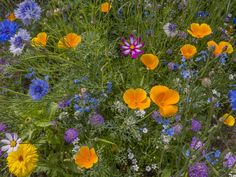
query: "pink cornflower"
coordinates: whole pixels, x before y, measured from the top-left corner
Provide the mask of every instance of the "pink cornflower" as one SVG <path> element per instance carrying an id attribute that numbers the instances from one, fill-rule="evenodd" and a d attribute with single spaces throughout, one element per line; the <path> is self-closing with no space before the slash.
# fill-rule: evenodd
<path id="1" fill-rule="evenodd" d="M 140 49 L 144 47 L 144 42 L 141 42 L 141 37 L 135 38 L 136 37 L 132 34 L 131 34 L 128 41 L 124 38 L 122 38 L 122 45 L 120 47 L 122 51 L 122 53 L 125 57 L 126 56 L 130 55 L 131 57 L 131 58 L 135 59 L 139 56 L 137 55 L 140 55 L 144 53 L 144 51 Z"/>

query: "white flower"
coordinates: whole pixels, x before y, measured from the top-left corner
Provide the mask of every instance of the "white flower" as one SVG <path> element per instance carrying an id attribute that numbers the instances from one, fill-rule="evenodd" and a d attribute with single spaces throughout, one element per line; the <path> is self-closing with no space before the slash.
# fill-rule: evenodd
<path id="1" fill-rule="evenodd" d="M 10 134 L 11 133 L 6 133 L 5 135 L 6 137 L 7 138 L 0 141 L 4 144 L 7 144 L 1 147 L 2 152 L 3 151 L 7 151 L 7 153 L 13 152 L 16 151 L 19 145 L 22 142 L 20 137 L 18 140 L 18 135 L 16 133 Z"/>
<path id="2" fill-rule="evenodd" d="M 145 170 L 148 172 L 152 171 L 151 170 L 151 167 L 150 166 L 146 166 Z"/>
<path id="3" fill-rule="evenodd" d="M 157 167 L 157 165 L 155 164 L 153 164 L 151 165 L 152 169 L 156 169 Z"/>
<path id="4" fill-rule="evenodd" d="M 135 110 L 134 112 L 137 117 L 139 117 L 143 118 L 144 117 L 146 113 L 145 110 Z"/>
<path id="5" fill-rule="evenodd" d="M 128 155 L 128 159 L 132 160 L 134 158 L 134 154 L 133 153 L 129 153 Z"/>
<path id="6" fill-rule="evenodd" d="M 138 171 L 139 170 L 139 166 L 137 165 L 133 165 L 132 168 L 134 171 Z"/>
<path id="7" fill-rule="evenodd" d="M 142 131 L 142 132 L 146 134 L 147 132 L 148 134 L 148 129 L 147 128 L 143 128 Z"/>
<path id="8" fill-rule="evenodd" d="M 176 25 L 171 23 L 166 23 L 163 27 L 164 32 L 165 32 L 168 37 L 175 37 L 178 33 L 177 28 L 176 30 Z"/>

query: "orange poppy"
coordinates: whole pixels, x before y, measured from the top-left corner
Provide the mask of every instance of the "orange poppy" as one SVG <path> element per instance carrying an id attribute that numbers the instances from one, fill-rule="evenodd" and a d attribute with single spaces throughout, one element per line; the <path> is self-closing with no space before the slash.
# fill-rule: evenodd
<path id="1" fill-rule="evenodd" d="M 9 21 L 15 21 L 16 19 L 16 18 L 13 12 L 11 12 L 7 18 Z"/>
<path id="2" fill-rule="evenodd" d="M 111 7 L 112 7 L 110 3 L 106 2 L 104 3 L 102 3 L 100 7 L 100 11 L 104 13 L 108 13 L 110 11 Z"/>
<path id="3" fill-rule="evenodd" d="M 89 149 L 89 147 L 87 146 L 82 146 L 76 154 L 75 157 L 75 162 L 80 168 L 84 168 L 88 169 L 93 167 L 94 164 L 98 162 L 98 157 L 94 149 L 94 148 Z"/>
<path id="4" fill-rule="evenodd" d="M 141 57 L 141 61 L 148 69 L 153 70 L 158 66 L 159 62 L 159 61 L 158 57 L 152 54 L 143 54 Z"/>
<path id="5" fill-rule="evenodd" d="M 224 52 L 229 53 L 227 54 L 231 54 L 233 52 L 233 48 L 231 44 L 228 42 L 222 41 L 218 44 L 214 41 L 209 41 L 207 44 L 209 48 L 209 50 L 212 46 L 214 50 L 213 53 L 216 57 L 217 56 Z"/>
<path id="6" fill-rule="evenodd" d="M 166 117 L 170 117 L 174 115 L 178 112 L 178 106 L 174 105 L 177 104 L 179 101 L 180 97 L 178 92 L 174 90 L 168 88 L 168 87 L 160 85 L 152 87 L 152 88 L 150 92 L 150 97 L 155 104 L 159 107 L 159 111 L 161 115 L 161 116 Z"/>
<path id="7" fill-rule="evenodd" d="M 58 48 L 64 48 L 62 49 L 71 48 L 76 48 L 81 41 L 81 37 L 78 35 L 74 33 L 70 33 L 66 35 L 66 36 L 61 39 L 60 40 L 58 43 Z"/>
<path id="8" fill-rule="evenodd" d="M 184 44 L 186 45 L 182 46 L 180 50 L 182 55 L 188 60 L 194 56 L 197 52 L 197 50 L 195 46 L 188 44 Z"/>
<path id="9" fill-rule="evenodd" d="M 31 45 L 34 47 L 38 46 L 45 47 L 47 42 L 47 33 L 43 32 L 40 33 L 36 35 L 38 36 L 34 37 L 31 41 Z"/>
<path id="10" fill-rule="evenodd" d="M 196 38 L 202 38 L 206 36 L 211 34 L 212 32 L 211 27 L 207 24 L 206 23 L 200 24 L 196 23 L 192 23 L 190 29 L 192 30 L 187 30 L 189 34 Z"/>
<path id="11" fill-rule="evenodd" d="M 126 90 L 124 94 L 123 93 L 123 98 L 125 103 L 129 105 L 127 106 L 132 109 L 138 109 L 143 110 L 149 107 L 150 107 L 150 101 L 151 103 L 149 96 L 148 98 L 146 92 L 142 89 L 138 88 L 136 89 L 131 88 L 127 90 Z"/>
<path id="12" fill-rule="evenodd" d="M 235 118 L 231 115 L 227 113 L 222 116 L 224 124 L 230 126 L 234 126 L 235 122 Z"/>

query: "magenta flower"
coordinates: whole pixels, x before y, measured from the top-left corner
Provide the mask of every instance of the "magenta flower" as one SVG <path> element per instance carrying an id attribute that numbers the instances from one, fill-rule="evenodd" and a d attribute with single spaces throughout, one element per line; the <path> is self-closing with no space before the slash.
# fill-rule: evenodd
<path id="1" fill-rule="evenodd" d="M 139 55 L 143 54 L 144 52 L 144 51 L 140 49 L 144 47 L 144 42 L 141 42 L 141 37 L 135 38 L 135 37 L 132 33 L 129 38 L 129 41 L 128 41 L 124 38 L 122 38 L 122 45 L 120 47 L 122 51 L 122 53 L 125 57 L 126 56 L 130 55 L 132 59 L 133 57 L 135 60 L 138 56 Z"/>

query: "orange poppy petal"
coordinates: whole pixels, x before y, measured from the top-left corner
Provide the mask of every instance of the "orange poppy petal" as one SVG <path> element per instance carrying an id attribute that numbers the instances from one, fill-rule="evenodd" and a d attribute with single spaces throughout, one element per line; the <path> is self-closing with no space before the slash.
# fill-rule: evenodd
<path id="1" fill-rule="evenodd" d="M 192 23 L 190 27 L 190 28 L 193 33 L 197 33 L 199 31 L 200 27 L 201 26 L 197 23 Z"/>
<path id="2" fill-rule="evenodd" d="M 97 163 L 98 161 L 98 157 L 93 147 L 91 150 L 90 148 L 90 156 L 91 160 L 93 163 Z"/>
<path id="3" fill-rule="evenodd" d="M 81 157 L 82 157 L 86 159 L 86 158 L 90 157 L 90 151 L 88 146 L 82 146 L 79 151 Z"/>
<path id="4" fill-rule="evenodd" d="M 143 54 L 141 57 L 141 61 L 148 69 L 153 70 L 158 66 L 159 62 L 159 61 L 158 57 L 152 54 Z"/>
<path id="5" fill-rule="evenodd" d="M 202 36 L 203 37 L 208 35 L 212 33 L 212 31 L 209 25 L 205 23 L 204 23 L 200 25 L 200 31 L 199 31 Z"/>
<path id="6" fill-rule="evenodd" d="M 233 48 L 231 44 L 229 42 L 221 41 L 219 44 L 219 46 L 221 49 L 223 51 L 225 47 L 226 47 L 225 53 L 226 52 L 230 54 L 233 52 Z"/>
<path id="7" fill-rule="evenodd" d="M 179 93 L 177 91 L 170 89 L 166 92 L 166 95 L 164 101 L 164 105 L 170 105 L 178 103 L 180 98 Z"/>
<path id="8" fill-rule="evenodd" d="M 230 126 L 234 126 L 235 123 L 235 119 L 232 115 L 228 114 L 224 114 L 223 116 L 224 120 L 224 124 Z"/>
<path id="9" fill-rule="evenodd" d="M 123 99 L 126 104 L 129 104 L 135 100 L 135 90 L 131 88 L 131 89 L 126 90 L 124 94 L 123 95 Z"/>
<path id="10" fill-rule="evenodd" d="M 198 36 L 193 33 L 191 32 L 193 31 L 187 30 L 188 33 L 194 37 L 198 38 Z"/>
<path id="11" fill-rule="evenodd" d="M 141 110 L 143 110 L 150 107 L 150 105 L 151 101 L 149 97 L 147 97 L 144 101 L 137 104 L 137 107 Z"/>
<path id="12" fill-rule="evenodd" d="M 67 48 L 67 46 L 64 41 L 64 39 L 60 39 L 58 43 L 58 48 L 65 49 Z"/>
<path id="13" fill-rule="evenodd" d="M 65 38 L 64 37 L 65 42 L 68 47 L 73 48 L 77 47 L 77 46 L 81 41 L 81 37 L 74 33 L 71 33 L 67 34 Z"/>
<path id="14" fill-rule="evenodd" d="M 147 94 L 146 94 L 145 90 L 138 88 L 135 90 L 135 98 L 136 102 L 141 102 L 145 100 L 147 98 Z"/>
<path id="15" fill-rule="evenodd" d="M 168 105 L 170 106 L 164 106 L 159 108 L 159 113 L 160 111 L 161 116 L 166 117 L 170 117 L 174 115 L 178 112 L 178 106 L 172 105 Z"/>
<path id="16" fill-rule="evenodd" d="M 151 91 L 150 92 L 150 97 L 153 102 L 158 105 L 161 105 L 161 103 L 164 97 L 165 97 L 165 93 L 169 90 L 169 88 L 165 86 L 157 85 L 159 86 L 156 86 L 152 87 Z"/>

